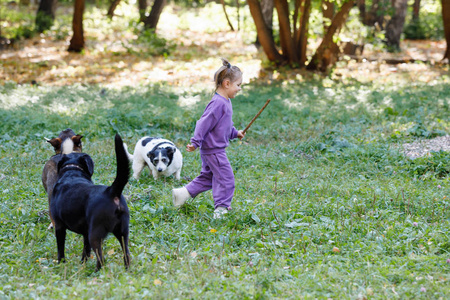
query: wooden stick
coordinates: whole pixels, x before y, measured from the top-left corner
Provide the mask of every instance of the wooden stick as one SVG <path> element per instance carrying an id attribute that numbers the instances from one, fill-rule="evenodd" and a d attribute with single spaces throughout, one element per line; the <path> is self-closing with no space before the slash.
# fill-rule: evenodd
<path id="1" fill-rule="evenodd" d="M 253 118 L 251 121 L 246 127 L 243 131 L 244 135 L 246 132 L 250 127 L 253 123 L 259 116 L 263 111 L 269 103 L 272 100 L 268 99 L 264 105 L 260 110 Z"/>

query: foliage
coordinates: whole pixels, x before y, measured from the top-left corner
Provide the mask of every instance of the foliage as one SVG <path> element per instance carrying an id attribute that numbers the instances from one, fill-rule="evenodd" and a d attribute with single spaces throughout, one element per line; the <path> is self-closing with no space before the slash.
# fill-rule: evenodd
<path id="1" fill-rule="evenodd" d="M 19 8 L 16 3 L 12 1 L 0 0 L 0 36 L 10 39 L 19 40 L 25 38 L 29 38 L 35 35 L 34 28 L 34 17 L 35 12 L 25 11 Z"/>
<path id="2" fill-rule="evenodd" d="M 442 9 L 440 1 L 435 1 L 433 2 L 427 2 L 427 4 L 422 6 L 420 10 L 419 19 L 413 20 L 410 12 L 407 16 L 406 25 L 404 29 L 405 39 L 430 39 L 439 40 L 444 38 L 444 31 L 442 17 Z"/>
<path id="3" fill-rule="evenodd" d="M 132 44 L 132 46 L 124 45 L 128 52 L 133 53 L 144 56 L 153 56 L 162 55 L 166 56 L 175 50 L 176 46 L 174 42 L 169 41 L 164 38 L 157 35 L 154 29 L 145 29 L 141 28 L 135 31 L 138 37 Z"/>
<path id="4" fill-rule="evenodd" d="M 210 191 L 202 194 L 178 210 L 171 205 L 171 189 L 187 183 L 198 174 L 200 167 L 199 152 L 187 153 L 184 148 L 210 96 L 208 91 L 182 93 L 165 83 L 117 89 L 77 85 L 60 87 L 19 85 L 10 83 L 0 87 L 0 214 L 1 218 L 0 293 L 2 298 L 215 298 L 245 299 L 262 298 L 312 299 L 413 298 L 449 298 L 450 258 L 448 196 L 450 184 L 448 173 L 448 154 L 440 153 L 414 160 L 407 159 L 396 145 L 415 137 L 404 135 L 393 136 L 395 132 L 407 130 L 420 116 L 424 127 L 450 131 L 450 122 L 448 82 L 441 78 L 430 83 L 410 82 L 405 85 L 380 80 L 345 83 L 328 78 L 273 81 L 270 85 L 257 81 L 250 83 L 233 101 L 235 126 L 242 129 L 268 97 L 272 102 L 250 129 L 244 141 L 233 141 L 227 151 L 237 179 L 232 211 L 222 220 L 212 220 L 213 203 Z M 43 164 L 52 155 L 51 146 L 43 139 L 53 137 L 67 127 L 83 135 L 84 149 L 95 161 L 94 183 L 110 185 L 115 175 L 113 136 L 117 130 L 130 147 L 143 135 L 162 136 L 173 140 L 183 152 L 184 164 L 181 183 L 169 178 L 155 182 L 146 169 L 139 182 L 131 179 L 125 190 L 131 214 L 131 244 L 132 264 L 129 271 L 124 271 L 119 244 L 112 236 L 105 240 L 106 266 L 96 274 L 94 259 L 84 264 L 79 263 L 83 239 L 74 233 L 67 234 L 66 251 L 67 263 L 59 265 L 55 262 L 56 244 L 54 235 L 48 230 L 47 199 L 40 180 Z M 182 99 L 200 95 L 200 100 L 189 106 L 182 105 Z"/>

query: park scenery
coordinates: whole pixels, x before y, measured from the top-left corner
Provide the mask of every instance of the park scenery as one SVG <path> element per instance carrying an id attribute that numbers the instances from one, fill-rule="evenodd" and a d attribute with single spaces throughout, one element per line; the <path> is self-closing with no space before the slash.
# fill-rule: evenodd
<path id="1" fill-rule="evenodd" d="M 358 1 L 274 0 L 199 1 L 93 0 L 0 0 L 0 299 L 450 299 L 450 78 L 449 73 L 450 1 L 362 0 Z M 81 136 L 82 150 L 94 160 L 93 183 L 110 186 L 116 177 L 115 133 L 119 134 L 132 154 L 139 139 L 146 136 L 168 139 L 176 145 L 184 158 L 179 181 L 173 176 L 155 179 L 146 167 L 138 180 L 130 176 L 123 193 L 129 212 L 129 268 L 125 268 L 122 247 L 112 233 L 103 240 L 103 267 L 97 271 L 95 252 L 82 262 L 83 236 L 67 230 L 64 262 L 59 263 L 55 230 L 50 228 L 48 196 L 41 179 L 45 165 L 56 152 L 49 142 L 67 128 Z M 244 138 L 232 140 L 226 150 L 235 178 L 235 191 L 229 212 L 215 219 L 212 191 L 203 192 L 180 207 L 173 206 L 171 189 L 183 187 L 200 174 L 202 163 L 199 151 L 187 152 L 196 124 L 215 92 L 213 75 L 221 66 L 223 57 L 243 72 L 241 89 L 232 101 L 234 127 L 242 131 L 268 100 L 272 100 L 247 131 Z"/>

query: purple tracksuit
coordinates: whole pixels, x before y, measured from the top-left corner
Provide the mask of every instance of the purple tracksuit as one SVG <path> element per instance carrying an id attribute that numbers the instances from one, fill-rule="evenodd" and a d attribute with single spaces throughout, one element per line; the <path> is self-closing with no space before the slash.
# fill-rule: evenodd
<path id="1" fill-rule="evenodd" d="M 226 155 L 225 149 L 229 144 L 229 140 L 237 138 L 238 133 L 237 129 L 233 126 L 232 115 L 233 114 L 231 100 L 225 98 L 216 93 L 205 109 L 204 113 L 197 122 L 193 138 L 191 138 L 191 144 L 196 148 L 200 148 L 200 152 L 202 163 L 202 167 L 201 174 L 186 186 L 186 188 L 191 196 L 195 197 L 202 192 L 212 189 L 213 197 L 215 204 L 215 208 L 222 207 L 230 209 L 231 202 L 235 188 L 234 173 Z"/>

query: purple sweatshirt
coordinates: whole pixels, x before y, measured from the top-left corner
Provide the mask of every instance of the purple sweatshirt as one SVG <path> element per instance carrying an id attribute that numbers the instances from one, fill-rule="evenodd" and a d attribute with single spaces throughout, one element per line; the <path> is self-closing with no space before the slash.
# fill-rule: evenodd
<path id="1" fill-rule="evenodd" d="M 227 99 L 216 93 L 206 107 L 204 112 L 200 119 L 197 121 L 194 135 L 191 139 L 191 144 L 196 148 L 200 147 L 200 152 L 203 154 L 211 154 L 220 152 L 225 150 L 225 149 L 229 144 L 229 140 L 237 138 L 238 133 L 237 129 L 233 126 L 232 115 L 233 114 L 231 100 Z"/>

